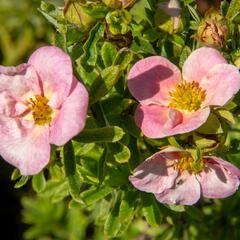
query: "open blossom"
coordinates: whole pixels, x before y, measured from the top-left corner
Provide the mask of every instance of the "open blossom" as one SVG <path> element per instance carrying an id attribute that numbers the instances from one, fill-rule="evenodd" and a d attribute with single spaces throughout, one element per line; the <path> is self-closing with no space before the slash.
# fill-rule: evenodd
<path id="1" fill-rule="evenodd" d="M 191 205 L 195 203 L 199 200 L 201 194 L 207 198 L 224 198 L 230 196 L 238 189 L 240 174 L 240 170 L 232 164 L 214 156 L 206 156 L 201 159 L 201 163 L 202 167 L 200 169 L 195 167 L 195 162 L 189 153 L 170 147 L 151 156 L 136 168 L 133 175 L 129 177 L 130 182 L 138 189 L 142 191 L 153 193 L 158 201 L 162 203 L 171 204 Z"/>
<path id="2" fill-rule="evenodd" d="M 86 115 L 88 104 L 88 94 L 86 88 L 77 80 L 73 74 L 71 61 L 70 57 L 57 47 L 47 46 L 34 51 L 27 64 L 22 64 L 16 67 L 6 67 L 0 66 L 0 155 L 9 163 L 20 169 L 22 175 L 32 175 L 38 173 L 50 161 L 50 144 L 54 144 L 58 146 L 63 145 L 82 130 L 85 124 Z"/>
<path id="3" fill-rule="evenodd" d="M 236 67 L 227 63 L 223 56 L 215 49 L 207 47 L 203 47 L 192 52 L 183 65 L 182 74 L 177 67 L 164 57 L 156 56 L 149 57 L 139 61 L 133 66 L 128 75 L 128 86 L 131 93 L 140 103 L 135 114 L 135 121 L 145 135 L 151 138 L 161 138 L 172 135 L 189 132 L 198 128 L 206 121 L 210 113 L 210 106 L 222 106 L 228 102 L 240 89 L 240 75 Z"/>

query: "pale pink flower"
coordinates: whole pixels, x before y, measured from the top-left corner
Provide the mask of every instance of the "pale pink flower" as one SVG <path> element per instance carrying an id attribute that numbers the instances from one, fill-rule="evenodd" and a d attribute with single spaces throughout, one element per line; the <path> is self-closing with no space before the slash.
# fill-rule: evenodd
<path id="1" fill-rule="evenodd" d="M 179 26 L 180 22 L 181 8 L 178 0 L 168 0 L 170 1 L 162 2 L 159 4 L 159 8 L 161 9 L 167 14 L 172 17 L 173 17 L 173 26 L 174 30 L 177 30 Z"/>
<path id="2" fill-rule="evenodd" d="M 34 51 L 27 64 L 23 64 L 16 67 L 6 67 L 0 66 L 0 154 L 7 162 L 20 169 L 22 175 L 32 175 L 38 173 L 46 166 L 50 159 L 50 144 L 54 144 L 60 146 L 64 144 L 77 134 L 84 128 L 88 104 L 88 94 L 86 88 L 73 76 L 72 63 L 70 57 L 57 47 L 47 46 Z"/>
<path id="3" fill-rule="evenodd" d="M 170 147 L 157 153 L 147 159 L 136 168 L 133 175 L 128 178 L 133 185 L 133 186 L 142 191 L 153 193 L 158 201 L 162 203 L 171 204 L 191 205 L 195 203 L 199 200 L 201 194 L 207 198 L 224 198 L 233 194 L 238 188 L 239 184 L 240 170 L 230 163 L 214 156 L 205 156 L 202 160 L 202 167 L 199 171 L 194 168 L 194 160 L 186 152 Z"/>
<path id="4" fill-rule="evenodd" d="M 206 121 L 210 113 L 210 106 L 222 106 L 228 102 L 240 89 L 240 75 L 236 67 L 227 63 L 223 56 L 215 49 L 206 47 L 202 47 L 192 52 L 183 65 L 182 74 L 177 67 L 164 57 L 156 56 L 149 57 L 139 61 L 133 66 L 128 75 L 128 86 L 131 93 L 140 103 L 136 111 L 135 116 L 136 123 L 147 137 L 154 138 L 161 138 L 172 135 L 189 132 L 198 128 Z"/>

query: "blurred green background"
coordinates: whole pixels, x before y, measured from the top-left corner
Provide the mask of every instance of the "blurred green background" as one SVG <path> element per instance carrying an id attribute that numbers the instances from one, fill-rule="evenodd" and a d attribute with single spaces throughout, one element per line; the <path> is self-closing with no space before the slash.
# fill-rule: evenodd
<path id="1" fill-rule="evenodd" d="M 22 1 L 16 0 L 12 0 L 8 1 L 4 0 L 0 0 L 0 58 L 1 64 L 6 65 L 15 65 L 20 63 L 26 60 L 31 52 L 36 48 L 45 43 L 49 43 L 53 32 L 53 30 L 49 25 L 46 20 L 42 17 L 40 12 L 37 10 L 40 5 L 41 0 L 26 0 Z"/>

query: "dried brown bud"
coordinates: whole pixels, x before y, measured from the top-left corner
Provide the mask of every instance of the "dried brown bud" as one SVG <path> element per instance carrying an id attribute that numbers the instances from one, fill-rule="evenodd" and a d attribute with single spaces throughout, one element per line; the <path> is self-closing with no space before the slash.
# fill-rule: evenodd
<path id="1" fill-rule="evenodd" d="M 197 35 L 198 40 L 204 45 L 210 46 L 221 47 L 224 45 L 227 39 L 228 31 L 228 27 L 224 18 L 217 10 L 210 9 L 205 15 L 204 19 L 203 19 L 198 28 Z"/>

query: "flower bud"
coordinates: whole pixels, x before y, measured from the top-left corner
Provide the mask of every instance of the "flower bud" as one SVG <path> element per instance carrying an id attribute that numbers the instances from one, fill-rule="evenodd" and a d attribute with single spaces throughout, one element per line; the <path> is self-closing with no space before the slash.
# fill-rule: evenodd
<path id="1" fill-rule="evenodd" d="M 204 18 L 201 22 L 198 28 L 197 35 L 198 40 L 204 45 L 215 47 L 223 47 L 227 39 L 228 31 L 228 27 L 226 21 L 222 15 L 216 10 L 211 9 L 206 13 Z"/>
<path id="2" fill-rule="evenodd" d="M 125 8 L 129 7 L 135 3 L 137 1 L 135 0 L 102 0 L 108 7 L 116 9 L 119 8 Z"/>
<path id="3" fill-rule="evenodd" d="M 129 24 L 130 24 L 132 19 L 132 15 L 126 10 L 116 10 L 112 12 L 109 12 L 106 17 L 106 22 L 108 26 L 110 33 L 114 35 L 123 35 L 129 32 L 130 30 Z"/>

